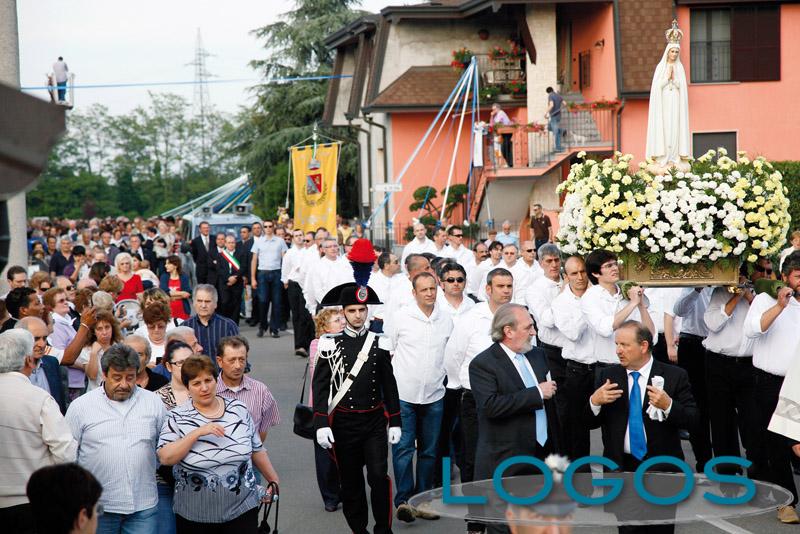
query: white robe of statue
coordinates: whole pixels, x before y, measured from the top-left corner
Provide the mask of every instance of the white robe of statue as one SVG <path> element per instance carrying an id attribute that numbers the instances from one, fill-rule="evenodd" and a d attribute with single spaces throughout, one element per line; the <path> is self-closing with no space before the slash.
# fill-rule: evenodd
<path id="1" fill-rule="evenodd" d="M 646 151 L 646 158 L 653 158 L 658 166 L 665 168 L 675 165 L 679 168 L 688 165 L 680 159 L 687 159 L 690 155 L 688 96 L 686 77 L 679 55 L 680 44 L 670 43 L 666 47 L 661 60 L 656 68 L 651 87 L 649 106 Z M 670 50 L 675 50 L 671 59 Z"/>

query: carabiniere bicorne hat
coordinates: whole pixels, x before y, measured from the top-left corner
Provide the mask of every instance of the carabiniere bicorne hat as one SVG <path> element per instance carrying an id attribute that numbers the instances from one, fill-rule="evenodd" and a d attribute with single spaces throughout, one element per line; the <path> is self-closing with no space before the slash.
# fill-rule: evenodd
<path id="1" fill-rule="evenodd" d="M 325 295 L 320 303 L 321 306 L 376 305 L 382 304 L 376 292 L 367 285 L 371 274 L 373 265 L 377 257 L 370 241 L 362 238 L 355 241 L 347 257 L 353 269 L 355 282 L 345 283 L 333 288 Z"/>

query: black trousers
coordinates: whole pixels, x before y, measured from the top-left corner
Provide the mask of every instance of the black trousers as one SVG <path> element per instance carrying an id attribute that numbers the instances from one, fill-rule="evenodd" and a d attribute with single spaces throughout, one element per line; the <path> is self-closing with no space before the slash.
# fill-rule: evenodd
<path id="1" fill-rule="evenodd" d="M 444 400 L 444 409 L 437 450 L 437 456 L 434 473 L 434 487 L 440 487 L 444 483 L 450 483 L 450 473 L 442 473 L 442 458 L 451 457 L 451 465 L 455 464 L 461 469 L 463 462 L 463 452 L 460 417 L 462 389 L 453 389 L 447 388 Z"/>
<path id="2" fill-rule="evenodd" d="M 509 167 L 514 167 L 513 157 L 512 134 L 501 134 L 502 138 L 501 151 L 504 158 L 506 162 Z"/>
<path id="3" fill-rule="evenodd" d="M 34 520 L 30 503 L 2 508 L 0 508 L 0 524 L 4 532 L 10 532 L 24 534 L 35 534 L 37 531 Z"/>
<path id="4" fill-rule="evenodd" d="M 666 339 L 663 333 L 659 333 L 658 336 L 657 342 L 654 346 L 652 352 L 653 357 L 658 361 L 664 363 L 673 364 L 669 360 L 667 352 L 667 348 Z"/>
<path id="5" fill-rule="evenodd" d="M 314 339 L 314 325 L 312 317 L 306 308 L 306 304 L 301 287 L 297 282 L 290 281 L 287 290 L 289 309 L 290 307 L 294 334 L 294 346 L 296 350 L 302 348 L 309 351 L 311 341 Z"/>
<path id="6" fill-rule="evenodd" d="M 551 377 L 556 383 L 557 387 L 557 391 L 553 398 L 556 408 L 558 424 L 554 427 L 557 433 L 555 443 L 557 446 L 554 452 L 561 455 L 568 455 L 566 436 L 563 428 L 568 420 L 567 403 L 568 387 L 566 383 L 566 362 L 562 355 L 562 348 L 556 346 L 544 343 L 539 341 L 538 345 L 545 353 Z"/>
<path id="7" fill-rule="evenodd" d="M 567 415 L 562 426 L 564 427 L 565 441 L 567 445 L 565 452 L 570 459 L 578 459 L 590 454 L 590 435 L 591 425 L 587 418 L 586 410 L 589 397 L 595 392 L 595 374 L 597 363 L 590 366 L 566 359 L 566 387 Z M 590 466 L 585 466 L 588 473 Z"/>
<path id="8" fill-rule="evenodd" d="M 704 466 L 712 457 L 712 452 L 707 388 L 706 381 L 706 351 L 702 344 L 703 338 L 693 335 L 681 334 L 678 347 L 678 365 L 687 372 L 690 383 L 691 391 L 697 405 L 700 418 L 697 431 L 690 432 L 690 443 L 696 459 L 696 471 L 699 473 L 703 472 Z"/>
<path id="9" fill-rule="evenodd" d="M 345 519 L 354 534 L 367 534 L 368 514 L 369 508 L 367 503 L 364 480 L 364 469 L 366 466 L 366 476 L 370 489 L 370 501 L 375 523 L 374 534 L 382 534 L 391 533 L 392 511 L 392 484 L 388 474 L 388 449 L 387 420 L 382 408 L 368 412 L 346 412 L 338 408 L 334 413 L 332 424 L 332 430 L 335 440 L 334 449 L 341 485 L 341 497 Z"/>
<path id="10" fill-rule="evenodd" d="M 472 482 L 474 478 L 475 459 L 478 437 L 478 420 L 476 404 L 474 397 L 470 390 L 466 389 L 463 392 L 461 402 L 461 426 L 463 453 L 463 464 L 460 475 L 461 482 Z"/>
<path id="11" fill-rule="evenodd" d="M 784 377 L 771 374 L 756 368 L 754 370 L 756 398 L 758 413 L 758 425 L 755 433 L 761 435 L 762 442 L 756 457 L 759 467 L 756 472 L 765 480 L 779 485 L 792 493 L 793 497 L 792 506 L 796 505 L 798 501 L 798 496 L 791 465 L 791 444 L 787 437 L 767 430 L 771 418 L 776 408 L 780 391 Z"/>
<path id="12" fill-rule="evenodd" d="M 288 288 L 281 285 L 281 316 L 280 314 L 281 322 L 281 328 L 283 329 L 284 325 L 288 325 L 288 322 L 290 318 L 290 307 L 288 299 Z"/>
<path id="13" fill-rule="evenodd" d="M 258 534 L 258 518 L 259 506 L 246 512 L 232 520 L 224 523 L 200 523 L 188 520 L 175 513 L 176 523 L 176 534 Z"/>
<path id="14" fill-rule="evenodd" d="M 313 440 L 315 460 L 316 476 L 318 484 L 323 501 L 326 506 L 336 506 L 341 502 L 340 491 L 341 493 L 340 484 L 336 463 L 330 451 L 328 451 L 319 446 L 315 439 Z"/>
<path id="15" fill-rule="evenodd" d="M 758 412 L 755 393 L 754 370 L 751 357 L 733 357 L 707 351 L 706 361 L 707 367 L 706 371 L 708 394 L 708 402 L 713 452 L 715 457 L 724 456 L 740 456 L 739 439 L 744 447 L 747 458 L 755 463 L 755 456 L 758 445 Z M 729 474 L 739 471 L 732 466 L 721 466 L 716 470 Z"/>
<path id="16" fill-rule="evenodd" d="M 240 320 L 243 285 L 241 284 L 235 284 L 232 286 L 224 286 L 220 292 L 220 314 L 232 320 L 238 325 Z"/>

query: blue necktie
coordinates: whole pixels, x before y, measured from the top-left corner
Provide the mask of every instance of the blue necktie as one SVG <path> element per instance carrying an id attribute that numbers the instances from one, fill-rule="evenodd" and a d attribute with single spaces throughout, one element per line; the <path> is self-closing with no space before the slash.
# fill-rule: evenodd
<path id="1" fill-rule="evenodd" d="M 640 375 L 639 371 L 634 371 L 630 374 L 633 380 L 629 397 L 629 418 L 628 423 L 630 446 L 631 453 L 637 460 L 641 460 L 647 453 L 642 414 L 642 401 L 638 379 Z"/>
<path id="2" fill-rule="evenodd" d="M 544 408 L 535 411 L 536 421 L 536 429 L 537 441 L 542 447 L 546 443 L 548 436 L 546 414 Z M 535 378 L 529 370 L 527 365 L 525 356 L 521 354 L 517 354 L 515 357 L 516 362 L 526 388 L 536 387 L 537 383 Z"/>

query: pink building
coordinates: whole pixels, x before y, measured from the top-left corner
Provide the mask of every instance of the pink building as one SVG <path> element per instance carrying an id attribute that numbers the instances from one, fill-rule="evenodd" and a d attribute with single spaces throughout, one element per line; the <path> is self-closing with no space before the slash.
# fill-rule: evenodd
<path id="1" fill-rule="evenodd" d="M 724 146 L 732 153 L 740 149 L 775 160 L 800 160 L 800 124 L 793 113 L 800 69 L 792 68 L 794 58 L 800 58 L 800 40 L 792 38 L 791 28 L 800 28 L 800 5 L 792 3 L 691 0 L 636 0 L 598 1 L 442 0 L 426 4 L 385 7 L 380 14 L 365 16 L 327 38 L 327 45 L 336 51 L 335 73 L 353 76 L 331 81 L 323 122 L 358 128 L 361 144 L 362 204 L 380 238 L 384 235 L 386 219 L 392 221 L 393 241 L 402 242 L 402 229 L 418 214 L 409 210 L 415 189 L 432 184 L 438 191 L 445 186 L 452 150 L 457 149 L 454 183 L 469 183 L 469 203 L 454 213 L 448 222 L 512 220 L 526 236 L 529 208 L 535 202 L 556 217 L 562 203 L 555 190 L 580 151 L 607 155 L 619 150 L 644 159 L 650 82 L 666 43 L 664 33 L 675 17 L 684 33 L 681 56 L 689 83 L 690 129 L 695 157 L 712 147 Z M 481 120 L 487 120 L 490 104 L 498 102 L 517 125 L 500 131 L 512 135 L 511 167 L 501 169 L 492 158 L 489 136 L 485 136 L 485 164 L 469 173 L 471 124 L 464 124 L 458 148 L 455 144 L 457 122 L 445 126 L 436 142 L 425 145 L 402 179 L 401 190 L 390 194 L 386 203 L 382 184 L 395 181 L 461 75 L 451 64 L 454 50 L 466 48 L 478 58 L 481 86 L 499 94 L 481 100 Z M 563 150 L 555 153 L 555 139 L 546 129 L 547 87 L 553 87 L 564 97 L 568 107 L 562 112 Z M 494 46 L 510 50 L 512 41 L 525 55 L 509 60 L 490 57 Z M 524 82 L 526 88 L 516 94 L 506 94 Z"/>

